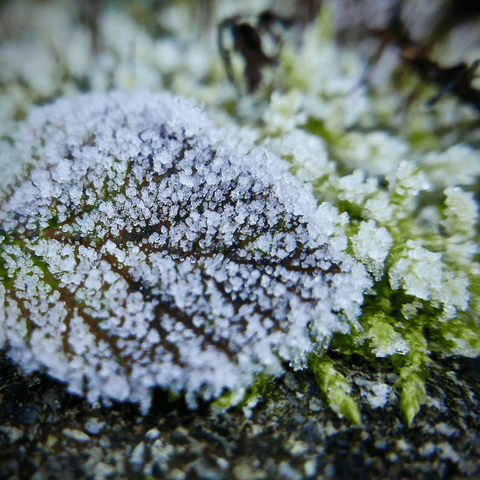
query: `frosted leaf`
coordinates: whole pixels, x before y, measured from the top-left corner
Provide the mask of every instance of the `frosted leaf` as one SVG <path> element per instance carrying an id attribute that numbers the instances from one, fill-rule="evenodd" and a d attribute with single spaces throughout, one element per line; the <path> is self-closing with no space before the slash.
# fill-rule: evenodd
<path id="1" fill-rule="evenodd" d="M 281 374 L 283 360 L 297 367 L 305 366 L 306 354 L 337 331 L 345 332 L 360 312 L 364 292 L 372 283 L 364 267 L 345 253 L 347 239 L 334 227 L 345 221 L 330 205 L 317 206 L 310 189 L 288 172 L 288 164 L 267 150 L 248 148 L 251 153 L 239 156 L 236 149 L 238 142 L 227 140 L 194 103 L 164 94 L 114 92 L 63 99 L 50 106 L 35 109 L 16 137 L 15 148 L 24 172 L 4 188 L 0 222 L 0 347 L 7 344 L 11 358 L 29 371 L 43 367 L 52 376 L 68 383 L 72 393 L 86 392 L 88 402 L 117 400 L 138 403 L 145 413 L 151 402 L 151 388 L 157 386 L 186 394 L 187 403 L 194 408 L 197 398 L 212 399 L 228 389 L 237 391 L 249 387 L 257 373 Z"/>
<path id="2" fill-rule="evenodd" d="M 376 192 L 373 196 L 366 201 L 365 206 L 365 214 L 367 217 L 371 217 L 376 221 L 380 223 L 385 224 L 390 223 L 394 216 L 395 209 L 391 202 L 390 198 L 387 192 L 381 190 Z"/>
<path id="3" fill-rule="evenodd" d="M 373 353 L 379 358 L 386 358 L 397 354 L 401 355 L 405 355 L 410 352 L 410 347 L 400 333 L 396 332 L 392 332 L 391 336 L 387 339 L 382 342 L 378 342 L 373 349 Z"/>

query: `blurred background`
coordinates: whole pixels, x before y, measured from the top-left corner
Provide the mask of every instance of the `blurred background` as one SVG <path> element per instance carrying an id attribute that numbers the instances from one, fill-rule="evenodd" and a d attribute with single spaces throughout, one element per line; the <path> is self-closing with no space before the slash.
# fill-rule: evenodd
<path id="1" fill-rule="evenodd" d="M 361 102 L 355 95 L 358 90 L 368 91 L 370 114 L 357 115 L 353 120 L 339 116 L 337 122 L 320 117 L 331 131 L 377 126 L 400 133 L 416 146 L 427 150 L 433 147 L 428 131 L 443 132 L 446 147 L 463 138 L 478 145 L 478 113 L 480 109 L 480 81 L 477 68 L 480 57 L 480 9 L 474 2 L 427 0 L 254 0 L 236 1 L 137 0 L 133 1 L 81 0 L 5 0 L 0 3 L 0 137 L 25 117 L 32 105 L 49 102 L 61 95 L 94 90 L 125 89 L 167 89 L 179 95 L 193 97 L 205 105 L 250 122 L 266 121 L 262 114 L 273 92 L 284 93 L 294 89 L 307 92 L 315 99 L 324 102 L 340 95 L 358 109 Z M 297 66 L 297 58 L 310 65 L 309 69 Z M 311 40 L 313 28 L 316 34 L 315 45 Z"/>

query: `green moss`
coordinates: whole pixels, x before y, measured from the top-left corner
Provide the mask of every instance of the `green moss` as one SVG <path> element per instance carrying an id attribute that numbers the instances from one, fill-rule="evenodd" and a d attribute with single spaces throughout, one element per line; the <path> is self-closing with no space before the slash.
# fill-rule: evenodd
<path id="1" fill-rule="evenodd" d="M 327 129 L 324 122 L 320 120 L 310 117 L 304 128 L 308 132 L 323 138 L 331 147 L 346 147 L 346 141 L 342 135 L 338 134 Z"/>
<path id="2" fill-rule="evenodd" d="M 339 372 L 334 367 L 333 361 L 325 354 L 321 356 L 313 354 L 309 357 L 309 366 L 313 372 L 318 386 L 325 397 L 330 407 L 342 418 L 344 417 L 353 424 L 358 425 L 362 423 L 359 409 L 354 399 L 349 395 L 350 391 L 350 385 L 347 379 Z"/>
<path id="3" fill-rule="evenodd" d="M 424 401 L 426 397 L 425 390 L 425 378 L 428 378 L 429 374 L 426 366 L 429 362 L 427 355 L 427 342 L 423 331 L 417 324 L 409 328 L 404 330 L 404 336 L 410 347 L 410 352 L 405 356 L 397 355 L 392 357 L 392 362 L 398 371 L 399 377 L 398 383 L 401 387 L 400 402 L 400 410 L 408 425 L 410 426 Z"/>
<path id="4" fill-rule="evenodd" d="M 388 357 L 399 376 L 400 399 L 399 408 L 408 425 L 411 425 L 425 400 L 425 379 L 429 377 L 428 367 L 432 362 L 429 355 L 433 352 L 442 355 L 459 345 L 467 346 L 472 350 L 480 351 L 480 328 L 473 315 L 467 312 L 460 312 L 456 318 L 441 322 L 442 309 L 427 302 L 418 302 L 415 297 L 405 294 L 404 290 L 393 291 L 386 280 L 375 284 L 376 295 L 366 296 L 364 312 L 360 320 L 360 328 L 354 330 L 348 335 L 335 335 L 331 347 L 349 355 L 355 354 L 373 362 L 379 352 L 390 352 Z M 325 357 L 323 361 L 317 360 L 310 365 L 315 374 L 319 386 L 325 394 L 329 393 L 328 402 L 337 412 L 343 400 L 342 392 L 348 392 L 345 379 L 336 375 L 333 371 L 333 363 Z M 418 305 L 413 309 L 416 313 L 406 318 L 402 312 L 405 306 L 414 304 Z M 394 345 L 401 346 L 403 342 L 410 349 L 404 354 L 394 353 Z M 338 382 L 334 395 L 331 386 L 332 382 Z M 349 399 L 343 408 L 349 409 Z M 356 420 L 355 416 L 350 413 L 350 417 Z"/>
<path id="5" fill-rule="evenodd" d="M 258 375 L 254 383 L 245 391 L 227 391 L 222 395 L 210 404 L 212 409 L 216 411 L 223 411 L 234 406 L 238 408 L 248 407 L 252 403 L 256 402 L 256 400 L 260 398 L 265 399 L 269 397 L 273 390 L 274 384 L 274 377 L 263 375 Z"/>

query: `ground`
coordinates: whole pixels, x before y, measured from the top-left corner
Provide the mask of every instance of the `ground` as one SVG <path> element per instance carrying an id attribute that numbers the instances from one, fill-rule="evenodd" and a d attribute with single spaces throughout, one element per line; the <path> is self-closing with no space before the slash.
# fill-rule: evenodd
<path id="1" fill-rule="evenodd" d="M 360 407 L 363 425 L 355 426 L 337 416 L 325 403 L 310 371 L 288 371 L 284 377 L 276 380 L 269 394 L 249 411 L 234 408 L 226 412 L 214 412 L 207 404 L 194 411 L 189 411 L 182 401 L 170 402 L 164 393 L 156 391 L 154 405 L 148 416 L 143 417 L 135 406 L 118 404 L 110 408 L 88 404 L 81 398 L 68 394 L 64 386 L 41 374 L 26 376 L 2 355 L 0 375 L 0 479 L 141 479 L 145 478 L 190 479 L 262 479 L 341 478 L 345 479 L 462 478 L 480 478 L 480 414 L 480 361 L 467 359 L 437 360 L 426 382 L 427 400 L 410 428 L 400 419 L 395 384 L 397 377 L 387 362 L 377 361 L 373 365 L 360 358 L 333 355 L 335 365 L 354 385 L 352 393 Z M 371 387 L 384 384 L 389 386 L 386 404 L 374 410 L 375 399 L 383 403 Z"/>

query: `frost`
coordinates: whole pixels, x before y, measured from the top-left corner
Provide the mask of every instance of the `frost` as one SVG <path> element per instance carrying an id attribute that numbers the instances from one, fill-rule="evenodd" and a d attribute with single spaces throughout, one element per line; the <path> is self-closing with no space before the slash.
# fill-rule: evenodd
<path id="1" fill-rule="evenodd" d="M 342 160 L 349 168 L 362 168 L 367 170 L 370 175 L 385 175 L 394 173 L 397 168 L 407 157 L 410 151 L 409 144 L 400 139 L 381 131 L 377 131 L 363 135 L 357 132 L 346 135 L 346 146 L 338 150 L 341 155 Z"/>
<path id="2" fill-rule="evenodd" d="M 394 395 L 393 391 L 391 387 L 385 383 L 381 382 L 374 382 L 366 380 L 360 378 L 356 378 L 355 382 L 360 388 L 362 392 L 362 397 L 364 397 L 373 409 L 381 408 L 385 407 L 387 403 Z"/>
<path id="3" fill-rule="evenodd" d="M 267 127 L 272 133 L 281 132 L 289 132 L 297 126 L 305 124 L 307 120 L 305 113 L 301 112 L 301 103 L 302 97 L 299 91 L 293 90 L 287 95 L 282 95 L 277 91 L 272 93 L 270 105 L 263 114 L 263 119 Z"/>
<path id="4" fill-rule="evenodd" d="M 386 227 L 376 228 L 374 220 L 361 223 L 358 233 L 351 238 L 353 248 L 356 258 L 366 265 L 367 269 L 372 273 L 377 280 L 383 276 L 384 266 L 385 260 L 394 242 Z"/>
<path id="5" fill-rule="evenodd" d="M 351 175 L 343 176 L 338 179 L 339 196 L 341 200 L 346 200 L 352 203 L 363 203 L 368 196 L 374 194 L 378 189 L 378 182 L 375 177 L 365 178 L 365 173 L 361 170 L 355 170 Z"/>
<path id="6" fill-rule="evenodd" d="M 476 179 L 480 174 L 480 156 L 478 152 L 468 145 L 461 144 L 457 144 L 442 152 L 431 152 L 426 155 L 423 160 L 423 164 L 430 177 L 435 184 L 443 187 L 461 185 L 470 185 L 474 183 Z"/>
<path id="7" fill-rule="evenodd" d="M 443 272 L 442 265 L 440 261 L 443 256 L 439 253 L 431 252 L 422 247 L 410 240 L 408 242 L 401 259 L 390 269 L 390 282 L 393 289 L 397 289 L 403 286 L 408 294 L 427 300 L 431 298 L 433 292 L 437 290 L 443 279 Z"/>
<path id="8" fill-rule="evenodd" d="M 471 192 L 466 192 L 458 187 L 450 187 L 445 190 L 446 200 L 446 208 L 444 212 L 446 219 L 441 223 L 449 235 L 457 235 L 458 240 L 471 240 L 475 238 L 476 230 L 476 226 L 478 219 L 478 206 Z"/>
<path id="9" fill-rule="evenodd" d="M 413 240 L 409 240 L 399 260 L 392 265 L 389 272 L 390 283 L 393 289 L 403 288 L 407 294 L 415 296 L 420 299 L 429 300 L 443 304 L 443 320 L 452 318 L 457 314 L 457 310 L 465 311 L 468 307 L 470 298 L 469 288 L 470 282 L 466 274 L 460 271 L 456 272 L 447 269 L 443 261 L 441 253 L 429 251 Z"/>
<path id="10" fill-rule="evenodd" d="M 116 400 L 138 403 L 144 412 L 149 409 L 151 388 L 157 386 L 176 392 L 185 391 L 188 404 L 194 408 L 198 396 L 208 400 L 221 395 L 226 389 L 239 391 L 251 385 L 257 374 L 279 375 L 285 360 L 297 368 L 306 366 L 307 354 L 337 331 L 348 332 L 348 322 L 356 322 L 365 291 L 372 283 L 364 267 L 346 254 L 347 240 L 338 226 L 347 220 L 326 203 L 318 207 L 309 187 L 288 173 L 288 164 L 264 149 L 245 148 L 251 153 L 240 156 L 236 152 L 238 142 L 226 138 L 194 103 L 165 94 L 113 93 L 68 98 L 35 110 L 16 136 L 16 146 L 23 170 L 18 180 L 6 186 L 0 215 L 2 282 L 0 314 L 5 320 L 0 340 L 10 347 L 10 356 L 26 369 L 44 367 L 52 376 L 68 383 L 71 391 L 79 393 L 86 389 L 88 402 Z"/>
<path id="11" fill-rule="evenodd" d="M 391 388 L 387 384 L 383 383 L 379 383 L 372 387 L 372 394 L 369 399 L 369 402 L 374 409 L 381 407 L 383 408 L 386 404 L 389 396 L 391 392 Z"/>
<path id="12" fill-rule="evenodd" d="M 387 192 L 381 191 L 377 191 L 373 197 L 368 199 L 365 203 L 366 216 L 374 218 L 373 219 L 382 224 L 386 224 L 390 223 L 393 218 L 394 214 L 394 207 L 391 203 L 391 200 Z"/>
<path id="13" fill-rule="evenodd" d="M 410 161 L 402 161 L 396 171 L 386 176 L 391 194 L 391 201 L 397 206 L 396 217 L 398 220 L 406 218 L 413 213 L 417 206 L 419 193 L 423 191 L 427 191 L 431 189 L 431 185 L 425 173 L 414 163 Z"/>
<path id="14" fill-rule="evenodd" d="M 387 46 L 372 71 L 358 46 L 338 41 L 336 34 L 357 23 L 382 28 L 382 9 L 339 8 L 324 1 L 316 20 L 299 28 L 275 28 L 278 54 L 278 64 L 263 75 L 265 82 L 255 95 L 238 96 L 238 88 L 229 82 L 216 45 L 218 23 L 244 13 L 252 26 L 260 12 L 273 7 L 266 0 L 208 2 L 208 21 L 191 2 L 174 2 L 153 12 L 144 1 L 130 10 L 106 3 L 93 30 L 80 21 L 76 2 L 10 2 L 1 9 L 0 30 L 5 34 L 0 47 L 0 198 L 12 215 L 3 217 L 0 238 L 0 344 L 10 343 L 12 356 L 28 371 L 43 365 L 58 379 L 68 378 L 70 390 L 82 394 L 87 388 L 89 400 L 110 395 L 126 399 L 148 406 L 148 390 L 158 384 L 178 393 L 184 389 L 192 406 L 198 397 L 210 398 L 222 386 L 215 369 L 201 371 L 200 364 L 224 363 L 238 399 L 249 390 L 252 364 L 256 373 L 274 372 L 282 359 L 301 366 L 312 344 L 330 338 L 333 331 L 348 332 L 347 314 L 355 329 L 348 335 L 333 335 L 333 348 L 346 353 L 389 357 L 401 378 L 401 409 L 410 423 L 423 400 L 429 352 L 472 356 L 480 354 L 478 232 L 478 112 L 453 96 L 416 76 L 393 47 Z M 101 104 L 76 102 L 76 122 L 68 100 L 47 111 L 32 106 L 80 91 L 106 91 L 114 89 L 167 89 L 176 95 L 192 96 L 203 105 L 220 132 L 207 121 L 200 127 L 179 107 L 162 117 L 169 100 L 163 99 L 157 112 L 119 100 L 107 116 Z M 159 297 L 185 312 L 194 304 L 205 314 L 191 315 L 191 328 L 165 314 L 161 332 L 154 323 Z M 196 350 L 193 340 L 199 330 L 225 345 L 244 327 L 235 362 L 207 341 Z M 298 311 L 299 323 L 282 330 L 275 316 L 264 314 L 274 304 L 276 313 Z M 372 288 L 348 286 L 349 276 L 365 278 L 364 264 L 376 280 Z M 231 56 L 237 84 L 245 84 L 242 55 Z M 340 389 L 337 397 L 325 395 L 358 418 Z M 128 383 L 116 380 L 107 389 L 106 378 L 113 378 L 128 365 Z M 183 350 L 158 353 L 166 343 L 177 344 L 187 337 Z M 315 313 L 302 292 L 309 290 L 320 298 Z M 247 203 L 244 195 L 251 173 L 257 188 Z M 309 273 L 316 268 L 328 273 L 318 286 Z M 169 371 L 151 368 L 150 360 L 161 356 Z M 190 354 L 200 358 L 183 368 L 177 357 Z M 311 254 L 313 241 L 322 246 L 323 260 Z M 209 201 L 201 203 L 192 192 L 210 191 Z M 11 133 L 34 108 L 20 135 Z M 234 161 L 228 168 L 218 160 L 226 151 Z M 294 257 L 308 269 L 304 276 L 290 261 Z M 200 261 L 212 241 L 220 247 Z M 348 295 L 329 298 L 329 293 L 347 289 Z M 478 57 L 472 50 L 463 60 L 470 64 Z M 229 190 L 225 187 L 236 175 L 240 181 Z M 264 264 L 270 258 L 289 269 Z M 255 292 L 255 299 L 241 297 L 244 291 Z M 202 387 L 194 381 L 204 378 L 213 379 Z M 292 217 L 305 219 L 290 229 Z M 116 345 L 124 358 L 110 355 Z M 324 321 L 307 323 L 308 314 Z M 286 15 L 278 1 L 273 11 Z M 195 143 L 200 131 L 207 143 Z M 343 272 L 329 270 L 338 261 Z M 364 296 L 362 317 L 356 317 Z M 165 134 L 173 147 L 164 148 Z M 163 132 L 151 125 L 168 125 Z M 159 176 L 169 170 L 169 180 Z M 344 253 L 351 252 L 359 264 Z"/>
<path id="15" fill-rule="evenodd" d="M 323 177 L 334 173 L 335 168 L 335 164 L 328 159 L 328 151 L 324 143 L 321 139 L 302 130 L 294 129 L 291 132 L 276 138 L 271 139 L 264 144 L 281 156 L 288 159 L 292 162 L 292 170 L 298 178 L 311 182 Z"/>

